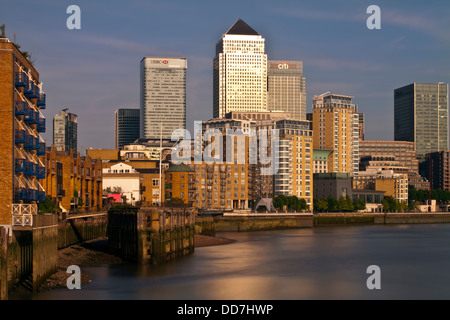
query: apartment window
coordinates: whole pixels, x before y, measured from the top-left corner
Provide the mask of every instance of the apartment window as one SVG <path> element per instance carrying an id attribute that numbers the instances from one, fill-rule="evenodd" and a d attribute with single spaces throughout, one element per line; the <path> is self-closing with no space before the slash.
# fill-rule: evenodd
<path id="1" fill-rule="evenodd" d="M 159 186 L 159 179 L 153 179 L 152 182 L 152 186 Z"/>

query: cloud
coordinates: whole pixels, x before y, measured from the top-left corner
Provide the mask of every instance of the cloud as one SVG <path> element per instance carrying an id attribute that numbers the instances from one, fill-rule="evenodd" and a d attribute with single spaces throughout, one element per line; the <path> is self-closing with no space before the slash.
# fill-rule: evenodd
<path id="1" fill-rule="evenodd" d="M 325 56 L 323 57 L 311 56 L 313 57 L 305 57 L 303 61 L 307 61 L 307 65 L 310 66 L 321 69 L 333 71 L 341 70 L 343 69 L 363 72 L 367 72 L 381 70 L 385 65 L 379 62 L 376 63 L 372 61 L 361 61 L 339 59 Z"/>
<path id="2" fill-rule="evenodd" d="M 364 16 L 362 15 L 349 14 L 349 11 L 341 11 L 341 12 L 329 10 L 318 10 L 306 8 L 302 7 L 303 8 L 297 7 L 278 6 L 270 9 L 271 11 L 279 15 L 300 19 L 306 20 L 323 21 L 364 21 Z"/>

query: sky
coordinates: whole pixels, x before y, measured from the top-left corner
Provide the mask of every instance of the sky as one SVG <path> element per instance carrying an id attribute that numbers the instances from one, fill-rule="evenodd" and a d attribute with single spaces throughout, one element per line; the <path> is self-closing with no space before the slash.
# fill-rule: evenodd
<path id="1" fill-rule="evenodd" d="M 87 148 L 114 149 L 114 111 L 120 108 L 140 108 L 139 65 L 145 56 L 187 58 L 187 129 L 192 132 L 194 121 L 206 121 L 212 118 L 213 104 L 213 63 L 216 43 L 239 17 L 265 38 L 268 60 L 303 60 L 307 97 L 307 112 L 311 112 L 313 96 L 328 92 L 353 96 L 359 111 L 365 114 L 366 140 L 393 140 L 394 89 L 416 82 L 450 82 L 450 4 L 448 0 L 389 1 L 374 0 L 258 1 L 236 0 L 220 1 L 173 0 L 159 1 L 132 0 L 126 1 L 72 0 L 10 1 L 0 0 L 0 24 L 6 24 L 6 36 L 31 54 L 47 97 L 47 108 L 42 111 L 47 120 L 47 129 L 43 136 L 49 146 L 52 142 L 52 117 L 66 107 L 78 116 L 78 148 L 83 155 Z M 81 29 L 68 30 L 66 23 L 71 14 L 66 12 L 69 5 L 78 5 L 81 11 Z M 368 30 L 366 22 L 371 15 L 366 12 L 370 4 L 379 6 L 381 13 L 381 29 Z"/>

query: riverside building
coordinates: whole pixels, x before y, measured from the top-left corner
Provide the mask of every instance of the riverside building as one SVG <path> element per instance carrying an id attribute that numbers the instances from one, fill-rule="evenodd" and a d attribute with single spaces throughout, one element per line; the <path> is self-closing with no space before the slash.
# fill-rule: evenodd
<path id="1" fill-rule="evenodd" d="M 314 149 L 328 150 L 333 151 L 333 158 L 329 164 L 329 170 L 333 173 L 348 173 L 354 176 L 358 174 L 359 168 L 359 121 L 360 117 L 357 111 L 357 105 L 352 102 L 353 97 L 349 96 L 326 93 L 314 97 L 313 104 L 313 112 L 312 117 L 313 123 L 314 145 Z"/>
<path id="2" fill-rule="evenodd" d="M 33 216 L 38 213 L 38 202 L 45 200 L 45 191 L 40 180 L 45 178 L 45 166 L 38 156 L 45 154 L 45 143 L 40 134 L 45 132 L 46 122 L 41 110 L 45 109 L 46 97 L 43 91 L 38 72 L 30 62 L 15 45 L 2 35 L 0 39 L 0 122 L 2 130 L 2 137 L 0 143 L 0 185 L 2 192 L 0 203 L 0 225 L 7 226 L 33 226 Z"/>

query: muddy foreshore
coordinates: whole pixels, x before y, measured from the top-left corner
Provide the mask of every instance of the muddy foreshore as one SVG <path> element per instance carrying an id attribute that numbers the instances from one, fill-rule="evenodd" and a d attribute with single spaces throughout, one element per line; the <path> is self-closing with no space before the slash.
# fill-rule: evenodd
<path id="1" fill-rule="evenodd" d="M 84 285 L 92 281 L 91 275 L 87 272 L 83 271 L 85 267 L 93 267 L 108 264 L 118 264 L 127 262 L 116 256 L 108 253 L 108 247 L 107 238 L 101 238 L 82 243 L 58 250 L 58 268 L 56 272 L 48 278 L 44 284 L 38 289 L 41 291 L 50 290 L 56 288 L 66 287 L 66 283 L 69 275 L 66 271 L 70 265 L 76 265 L 80 267 L 81 271 L 81 284 Z M 234 242 L 234 240 L 225 238 L 200 235 L 194 235 L 194 244 L 195 248 L 202 247 L 228 244 Z M 26 289 L 18 285 L 10 294 L 12 298 L 26 294 Z"/>

